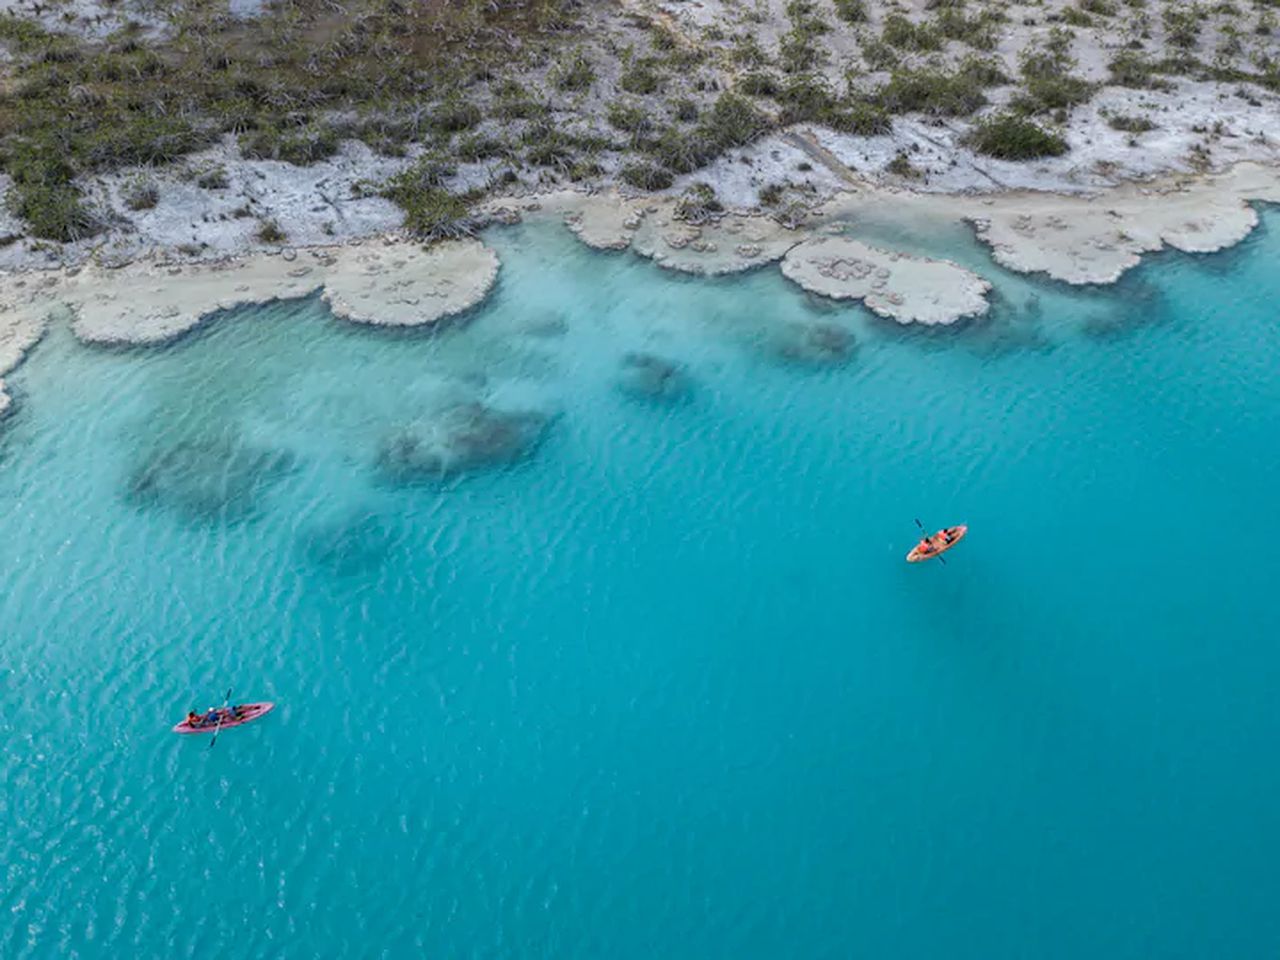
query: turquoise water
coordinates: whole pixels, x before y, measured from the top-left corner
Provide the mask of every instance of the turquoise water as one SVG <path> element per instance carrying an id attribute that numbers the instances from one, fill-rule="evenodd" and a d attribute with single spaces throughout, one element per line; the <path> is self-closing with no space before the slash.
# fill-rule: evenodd
<path id="1" fill-rule="evenodd" d="M 58 327 L 14 377 L 20 408 L 0 429 L 0 918 L 0 956 L 644 958 L 1263 958 L 1280 950 L 1280 778 L 1273 550 L 1280 482 L 1280 214 L 1266 213 L 1264 228 L 1238 249 L 1211 258 L 1157 257 L 1113 290 L 1075 290 L 1001 273 L 963 232 L 903 232 L 898 241 L 979 265 L 999 286 L 993 318 L 948 331 L 913 331 L 804 297 L 771 270 L 714 283 L 673 276 L 634 256 L 591 254 L 558 230 L 528 226 L 492 235 L 505 263 L 499 290 L 471 320 L 434 336 L 392 336 L 340 325 L 312 300 L 237 312 L 164 351 L 88 350 Z M 550 417 L 523 457 L 503 468 L 410 477 L 378 460 L 390 437 L 438 429 L 443 409 L 476 402 Z M 168 732 L 189 707 L 218 703 L 229 685 L 240 700 L 275 699 L 276 713 L 208 743 Z M 931 526 L 967 521 L 972 533 L 946 565 L 906 566 L 917 515 Z M 656 398 L 639 395 L 630 350 L 675 361 Z"/>

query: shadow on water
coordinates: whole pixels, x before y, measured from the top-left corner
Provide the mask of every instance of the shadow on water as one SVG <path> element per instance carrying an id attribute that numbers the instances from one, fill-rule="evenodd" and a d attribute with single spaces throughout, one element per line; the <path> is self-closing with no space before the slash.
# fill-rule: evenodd
<path id="1" fill-rule="evenodd" d="M 321 303 L 319 289 L 300 296 L 275 299 L 213 310 L 200 316 L 196 324 L 172 337 L 157 343 L 140 343 L 118 342 L 85 344 L 88 348 L 104 354 L 116 354 L 128 356 L 157 356 L 206 343 L 212 338 L 221 335 L 229 325 L 254 324 L 266 316 L 274 323 L 305 317 L 312 318 L 318 314 L 317 305 Z M 324 314 L 332 316 L 325 307 Z"/>
<path id="2" fill-rule="evenodd" d="M 160 436 L 141 446 L 124 480 L 124 500 L 137 506 L 167 509 L 191 521 L 232 523 L 248 520 L 259 511 L 265 492 L 298 466 L 296 455 L 285 449 L 261 445 L 247 440 L 235 425 L 227 424 L 219 428 L 206 428 L 186 436 Z"/>
<path id="3" fill-rule="evenodd" d="M 391 429 L 377 442 L 373 468 L 377 480 L 395 486 L 446 483 L 476 472 L 512 467 L 529 459 L 542 444 L 555 417 L 543 411 L 499 408 L 477 401 L 455 405 L 431 412 Z"/>
<path id="4" fill-rule="evenodd" d="M 621 356 L 616 382 L 617 390 L 629 399 L 660 406 L 673 406 L 691 399 L 694 387 L 693 380 L 685 366 L 679 362 L 650 352 L 630 351 Z"/>
<path id="5" fill-rule="evenodd" d="M 359 577 L 381 567 L 405 535 L 399 524 L 371 508 L 358 508 L 329 521 L 315 524 L 305 529 L 299 537 L 298 545 L 303 555 L 311 564 L 340 578 Z"/>
<path id="6" fill-rule="evenodd" d="M 1080 334 L 1094 342 L 1119 341 L 1165 322 L 1170 318 L 1166 294 L 1151 278 L 1149 270 L 1155 266 L 1155 262 L 1146 270 L 1144 265 L 1127 272 L 1114 286 L 1089 288 L 1098 302 L 1084 316 L 1079 325 Z M 1163 261 L 1167 253 L 1153 255 Z"/>
<path id="7" fill-rule="evenodd" d="M 1206 254 L 1188 254 L 1170 250 L 1153 257 L 1152 262 L 1175 262 L 1184 257 L 1194 269 L 1203 274 L 1226 280 L 1235 274 L 1242 262 L 1256 255 L 1257 248 L 1270 242 L 1274 220 L 1280 219 L 1280 203 L 1254 202 L 1250 205 L 1258 215 L 1258 222 L 1254 229 L 1239 243 L 1215 252 Z M 1166 254 L 1172 255 L 1172 260 L 1161 260 L 1157 258 Z"/>

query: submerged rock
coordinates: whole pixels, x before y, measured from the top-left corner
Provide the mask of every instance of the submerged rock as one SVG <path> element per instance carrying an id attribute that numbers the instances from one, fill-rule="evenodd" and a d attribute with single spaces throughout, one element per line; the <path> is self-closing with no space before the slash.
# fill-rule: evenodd
<path id="1" fill-rule="evenodd" d="M 670 403 L 686 399 L 691 392 L 692 386 L 690 379 L 682 366 L 675 362 L 652 354 L 640 352 L 629 352 L 622 358 L 618 386 L 623 392 L 631 396 L 647 400 Z"/>
<path id="2" fill-rule="evenodd" d="M 533 411 L 502 411 L 477 402 L 450 407 L 435 418 L 401 430 L 384 440 L 377 454 L 377 467 L 383 475 L 400 482 L 445 478 L 463 473 L 512 464 L 529 455 L 541 440 L 550 420 L 546 414 Z"/>
<path id="3" fill-rule="evenodd" d="M 822 323 L 812 324 L 795 323 L 784 326 L 775 343 L 775 351 L 779 357 L 792 362 L 811 364 L 832 365 L 846 362 L 852 356 L 856 343 L 852 333 L 839 325 Z"/>
<path id="4" fill-rule="evenodd" d="M 548 311 L 531 320 L 524 326 L 523 330 L 526 335 L 539 338 L 550 338 L 562 336 L 568 331 L 568 323 L 562 314 L 554 311 Z"/>
<path id="5" fill-rule="evenodd" d="M 252 512 L 261 494 L 295 465 L 292 453 L 246 443 L 233 436 L 224 435 L 181 440 L 158 446 L 130 474 L 127 484 L 128 497 L 136 502 L 168 507 L 195 519 L 238 520 Z"/>
<path id="6" fill-rule="evenodd" d="M 387 522 L 375 515 L 364 513 L 354 513 L 329 524 L 312 528 L 304 537 L 303 548 L 306 555 L 312 562 L 341 576 L 347 576 L 364 572 L 375 568 L 383 563 L 395 540 L 395 532 Z"/>

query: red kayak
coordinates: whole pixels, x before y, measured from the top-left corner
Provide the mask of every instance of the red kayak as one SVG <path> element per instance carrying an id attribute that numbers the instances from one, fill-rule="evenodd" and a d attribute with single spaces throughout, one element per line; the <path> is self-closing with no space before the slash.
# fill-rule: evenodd
<path id="1" fill-rule="evenodd" d="M 914 563 L 938 557 L 943 553 L 955 546 L 967 533 L 967 525 L 959 525 L 941 530 L 929 537 L 922 539 L 908 554 L 906 558 L 907 562 Z"/>
<path id="2" fill-rule="evenodd" d="M 210 721 L 203 718 L 208 715 L 202 713 L 200 723 L 194 724 L 186 719 L 172 727 L 173 732 L 181 734 L 191 734 L 212 733 L 216 730 L 224 730 L 251 722 L 270 712 L 276 705 L 272 702 L 258 702 L 238 705 L 228 708 L 220 708 L 214 711 L 216 717 Z"/>

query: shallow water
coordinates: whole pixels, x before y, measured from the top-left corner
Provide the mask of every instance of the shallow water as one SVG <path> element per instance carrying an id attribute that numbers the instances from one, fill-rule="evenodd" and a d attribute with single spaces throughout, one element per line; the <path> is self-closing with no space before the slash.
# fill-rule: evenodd
<path id="1" fill-rule="evenodd" d="M 392 335 L 340 325 L 314 300 L 237 312 L 167 350 L 94 351 L 57 329 L 12 378 L 21 407 L 0 429 L 0 732 L 0 956 L 372 957 L 1265 957 L 1280 947 L 1275 689 L 1280 662 L 1270 622 L 1280 466 L 1279 214 L 1267 212 L 1263 231 L 1217 258 L 1159 257 L 1112 290 L 1076 290 L 1000 273 L 964 235 L 920 237 L 999 280 L 994 318 L 948 331 L 916 331 L 803 296 L 771 270 L 715 282 L 671 276 L 637 257 L 587 252 L 561 231 L 529 226 L 492 235 L 505 263 L 497 294 L 467 322 L 435 335 Z M 551 417 L 524 459 L 499 469 L 409 477 L 379 467 L 390 437 L 438 430 L 441 409 L 474 402 Z M 279 701 L 272 716 L 208 742 L 168 732 L 189 707 L 219 702 L 229 684 L 240 698 Z M 946 564 L 905 565 L 917 515 L 931 526 L 967 521 L 972 533 Z M 679 388 L 650 399 L 623 358 L 638 350 L 676 362 Z M 842 364 L 837 334 L 806 335 L 816 323 L 851 332 L 857 346 Z"/>

